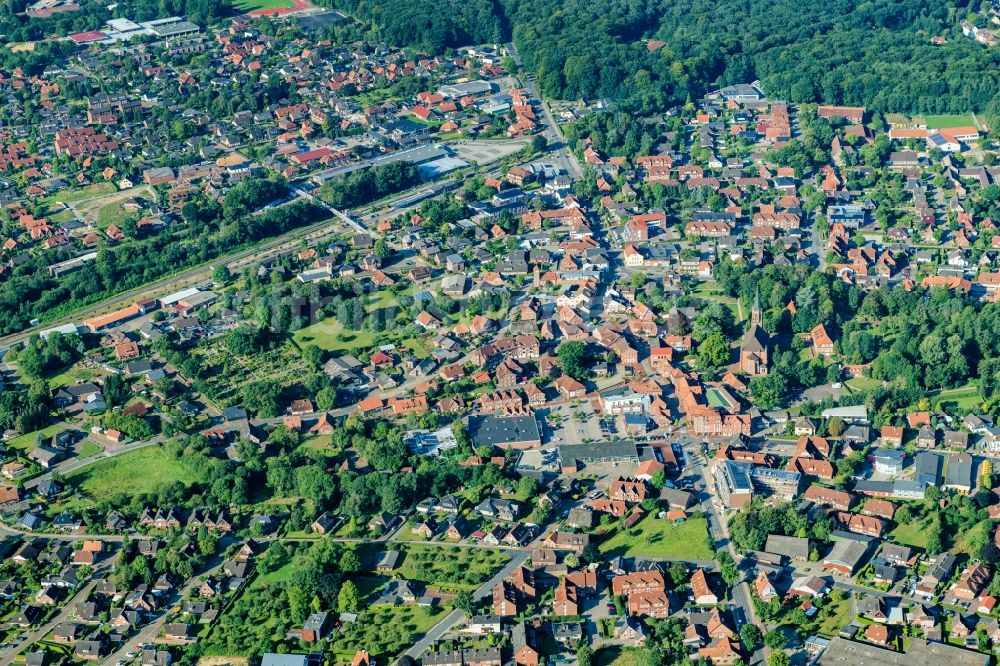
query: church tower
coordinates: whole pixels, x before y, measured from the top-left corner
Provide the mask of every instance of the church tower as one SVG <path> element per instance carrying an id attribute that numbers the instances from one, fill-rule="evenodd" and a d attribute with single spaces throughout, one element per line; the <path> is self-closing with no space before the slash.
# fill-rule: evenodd
<path id="1" fill-rule="evenodd" d="M 756 326 L 762 326 L 762 314 L 759 301 L 759 288 L 758 286 L 756 293 L 753 307 L 751 311 L 750 324 L 751 329 Z"/>
<path id="2" fill-rule="evenodd" d="M 769 337 L 762 325 L 762 312 L 760 306 L 758 289 L 755 295 L 755 299 L 750 318 L 750 325 L 743 337 L 740 347 L 739 370 L 751 376 L 767 375 L 769 367 Z"/>

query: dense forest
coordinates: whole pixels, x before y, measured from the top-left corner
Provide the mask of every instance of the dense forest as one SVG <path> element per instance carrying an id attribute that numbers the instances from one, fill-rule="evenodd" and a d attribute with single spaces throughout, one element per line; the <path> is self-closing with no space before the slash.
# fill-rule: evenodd
<path id="1" fill-rule="evenodd" d="M 993 109 L 1000 83 L 990 74 L 1000 63 L 1000 55 L 962 37 L 956 26 L 969 10 L 966 2 L 939 3 L 928 0 L 879 0 L 863 3 L 841 0 L 818 4 L 792 0 L 735 2 L 712 0 L 595 0 L 561 0 L 557 10 L 552 0 L 507 0 L 515 40 L 527 66 L 535 71 L 546 94 L 566 98 L 606 96 L 623 99 L 642 112 L 695 97 L 716 85 L 761 79 L 769 93 L 796 101 L 859 104 L 882 110 L 937 112 Z M 929 36 L 948 33 L 948 44 L 932 46 Z M 646 48 L 649 37 L 665 43 L 662 48 Z"/>
<path id="2" fill-rule="evenodd" d="M 970 0 L 875 0 L 863 3 L 848 0 L 814 3 L 784 0 L 518 0 L 433 3 L 409 0 L 326 0 L 373 28 L 375 35 L 393 44 L 434 50 L 513 38 L 527 68 L 535 73 L 546 96 L 567 99 L 606 97 L 622 101 L 625 110 L 649 113 L 694 99 L 717 86 L 760 79 L 768 93 L 794 101 L 858 104 L 882 111 L 938 113 L 973 111 L 995 113 L 1000 110 L 1000 80 L 991 74 L 1000 66 L 1000 50 L 987 48 L 963 37 L 958 24 L 979 6 Z M 929 37 L 947 35 L 947 44 L 933 45 Z"/>
<path id="3" fill-rule="evenodd" d="M 322 186 L 319 193 L 321 198 L 331 205 L 338 208 L 348 208 L 374 201 L 394 193 L 403 191 L 420 183 L 419 169 L 413 164 L 402 161 L 396 161 L 380 166 L 365 168 L 328 182 Z"/>
<path id="4" fill-rule="evenodd" d="M 374 0 L 319 0 L 317 4 L 334 7 L 372 26 L 377 37 L 395 45 L 410 46 L 438 53 L 449 47 L 500 42 L 505 32 L 503 13 L 492 0 L 391 0 L 387 3 Z"/>

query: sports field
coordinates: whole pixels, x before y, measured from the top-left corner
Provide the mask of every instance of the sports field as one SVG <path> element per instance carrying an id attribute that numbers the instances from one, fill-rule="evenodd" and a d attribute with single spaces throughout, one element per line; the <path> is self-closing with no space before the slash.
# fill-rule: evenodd
<path id="1" fill-rule="evenodd" d="M 971 114 L 945 114 L 943 115 L 926 115 L 925 119 L 928 129 L 946 129 L 951 128 L 975 126 L 974 120 Z"/>

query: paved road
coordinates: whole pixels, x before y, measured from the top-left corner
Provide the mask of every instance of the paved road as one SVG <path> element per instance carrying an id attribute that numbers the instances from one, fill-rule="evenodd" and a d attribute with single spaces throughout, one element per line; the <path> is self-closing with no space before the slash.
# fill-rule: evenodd
<path id="1" fill-rule="evenodd" d="M 684 452 L 687 459 L 687 474 L 701 480 L 708 497 L 703 501 L 702 506 L 706 513 L 710 536 L 716 548 L 725 547 L 737 563 L 741 560 L 741 555 L 736 552 L 729 535 L 727 522 L 719 516 L 714 503 L 714 486 L 705 468 L 705 462 L 700 452 L 693 449 Z M 741 581 L 732 587 L 732 596 L 737 608 L 733 611 L 739 625 L 750 622 L 761 625 L 751 598 L 748 582 Z M 759 649 L 751 658 L 750 663 L 762 661 L 763 657 Z"/>
<path id="2" fill-rule="evenodd" d="M 521 78 L 524 88 L 530 97 L 539 101 L 542 111 L 542 133 L 548 140 L 554 159 L 561 164 L 565 171 L 576 179 L 582 178 L 583 171 L 575 156 L 566 144 L 565 139 L 558 124 L 552 115 L 548 105 L 538 91 L 535 78 L 533 73 L 527 72 Z M 507 42 L 506 47 L 517 65 L 521 65 L 520 56 L 513 42 Z"/>
<path id="3" fill-rule="evenodd" d="M 465 612 L 456 609 L 452 611 L 427 632 L 422 639 L 415 643 L 405 654 L 416 659 L 433 644 L 440 639 L 465 618 Z M 509 575 L 529 558 L 531 553 L 527 550 L 523 550 L 516 555 L 488 581 L 473 593 L 474 600 L 478 602 L 491 594 L 493 587 Z"/>

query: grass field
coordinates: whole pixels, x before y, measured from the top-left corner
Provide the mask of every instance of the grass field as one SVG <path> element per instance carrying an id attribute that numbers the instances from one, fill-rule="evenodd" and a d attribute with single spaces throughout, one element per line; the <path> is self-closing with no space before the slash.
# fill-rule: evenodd
<path id="1" fill-rule="evenodd" d="M 348 331 L 334 318 L 329 318 L 315 324 L 301 329 L 293 334 L 293 338 L 301 349 L 312 343 L 324 351 L 343 352 L 349 353 L 372 348 L 377 335 L 371 331 Z"/>
<path id="2" fill-rule="evenodd" d="M 936 409 L 943 403 L 954 403 L 960 409 L 969 410 L 983 402 L 977 386 L 971 385 L 954 389 L 944 390 L 937 393 L 932 400 L 932 406 Z"/>
<path id="3" fill-rule="evenodd" d="M 593 662 L 594 666 L 641 666 L 649 662 L 647 656 L 642 649 L 624 647 L 619 645 L 610 645 L 601 648 L 594 653 L 593 658 Z"/>
<path id="4" fill-rule="evenodd" d="M 703 514 L 690 515 L 686 522 L 677 524 L 648 515 L 634 527 L 628 530 L 620 530 L 609 539 L 600 545 L 601 552 L 614 556 L 621 555 L 661 558 L 671 560 L 711 560 L 714 556 L 708 537 L 707 522 Z"/>
<path id="5" fill-rule="evenodd" d="M 232 4 L 235 9 L 244 13 L 261 10 L 286 9 L 294 8 L 295 4 L 290 0 L 235 0 Z"/>
<path id="6" fill-rule="evenodd" d="M 83 458 L 91 457 L 98 454 L 103 450 L 101 446 L 91 440 L 87 439 L 80 444 L 78 457 Z"/>
<path id="7" fill-rule="evenodd" d="M 95 501 L 107 500 L 123 494 L 136 494 L 153 492 L 160 486 L 178 481 L 188 485 L 201 481 L 194 469 L 183 460 L 170 457 L 161 447 L 154 445 L 101 460 L 81 470 L 72 473 L 66 477 L 67 484 L 78 487 L 85 495 Z"/>
<path id="8" fill-rule="evenodd" d="M 896 542 L 900 544 L 922 549 L 926 549 L 927 541 L 927 528 L 921 521 L 898 526 L 890 533 Z"/>
<path id="9" fill-rule="evenodd" d="M 975 125 L 971 114 L 944 114 L 942 115 L 928 115 L 924 117 L 928 129 L 945 129 L 949 128 L 973 126 Z"/>
<path id="10" fill-rule="evenodd" d="M 76 190 L 64 190 L 42 200 L 42 203 L 73 203 L 109 194 L 116 191 L 115 186 L 109 182 L 104 182 L 95 184 Z"/>
<path id="11" fill-rule="evenodd" d="M 26 453 L 35 447 L 37 442 L 39 433 L 46 438 L 50 438 L 57 433 L 65 429 L 56 423 L 38 431 L 24 434 L 7 441 L 4 445 L 10 449 L 17 449 Z"/>
<path id="12" fill-rule="evenodd" d="M 406 545 L 402 559 L 394 574 L 406 579 L 420 582 L 440 588 L 458 591 L 463 590 L 473 590 L 492 576 L 494 572 L 504 565 L 509 558 L 505 552 L 488 549 L 439 546 Z"/>

